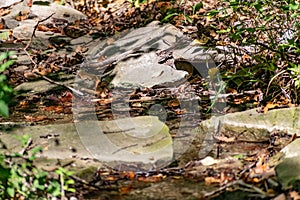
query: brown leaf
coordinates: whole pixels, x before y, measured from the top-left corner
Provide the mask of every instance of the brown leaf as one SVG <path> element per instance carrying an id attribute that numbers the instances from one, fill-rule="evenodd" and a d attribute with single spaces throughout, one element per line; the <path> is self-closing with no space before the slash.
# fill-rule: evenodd
<path id="1" fill-rule="evenodd" d="M 27 4 L 27 6 L 31 7 L 33 3 L 33 0 L 29 0 Z"/>
<path id="2" fill-rule="evenodd" d="M 35 116 L 24 115 L 26 121 L 35 122 L 43 121 L 44 120 L 48 118 L 45 116 L 41 116 L 33 117 Z"/>
<path id="3" fill-rule="evenodd" d="M 172 99 L 174 100 L 170 100 L 168 103 L 168 106 L 171 107 L 176 107 L 180 106 L 180 104 L 178 100 L 176 99 Z"/>
<path id="4" fill-rule="evenodd" d="M 156 175 L 147 177 L 138 177 L 138 181 L 145 182 L 153 183 L 162 181 L 164 177 L 162 174 L 160 174 Z"/>
<path id="5" fill-rule="evenodd" d="M 58 30 L 54 28 L 50 28 L 43 24 L 39 24 L 37 28 L 38 31 L 49 32 L 47 31 L 58 32 L 55 30 Z"/>
<path id="6" fill-rule="evenodd" d="M 212 177 L 205 177 L 205 183 L 209 185 L 212 184 L 219 183 L 222 181 L 218 178 Z"/>
<path id="7" fill-rule="evenodd" d="M 72 102 L 73 96 L 74 95 L 70 92 L 68 91 L 63 94 L 63 97 L 60 98 L 61 102 L 63 103 L 68 102 Z"/>
<path id="8" fill-rule="evenodd" d="M 24 75 L 25 78 L 29 80 L 33 80 L 39 78 L 39 75 L 36 74 L 32 72 L 25 72 Z"/>
<path id="9" fill-rule="evenodd" d="M 123 172 L 122 175 L 122 177 L 128 179 L 133 180 L 135 177 L 135 173 L 132 171 L 126 171 L 128 172 Z"/>
<path id="10" fill-rule="evenodd" d="M 2 16 L 6 15 L 10 13 L 10 10 L 8 9 L 0 8 L 0 16 Z"/>
<path id="11" fill-rule="evenodd" d="M 47 106 L 49 107 L 45 107 L 44 110 L 46 111 L 58 113 L 63 113 L 64 111 L 64 107 L 62 106 Z"/>
<path id="12" fill-rule="evenodd" d="M 128 194 L 132 189 L 132 185 L 131 184 L 124 187 L 120 188 L 120 193 L 124 195 L 124 194 Z"/>
<path id="13" fill-rule="evenodd" d="M 28 18 L 28 14 L 30 13 L 30 9 L 27 10 L 21 11 L 20 11 L 19 15 L 17 15 L 15 19 L 18 21 L 22 21 Z"/>
<path id="14" fill-rule="evenodd" d="M 269 102 L 267 102 L 267 104 L 263 109 L 263 113 L 266 113 L 267 111 L 276 107 L 279 106 L 277 103 Z"/>

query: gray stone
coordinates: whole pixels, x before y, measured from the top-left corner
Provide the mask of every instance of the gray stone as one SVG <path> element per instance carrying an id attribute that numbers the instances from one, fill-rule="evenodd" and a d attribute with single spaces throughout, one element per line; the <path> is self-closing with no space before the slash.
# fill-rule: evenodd
<path id="1" fill-rule="evenodd" d="M 20 40 L 29 40 L 33 32 L 35 26 L 38 20 L 24 20 L 26 21 L 22 21 L 18 27 L 14 28 L 13 32 L 13 36 Z"/>
<path id="2" fill-rule="evenodd" d="M 272 110 L 265 113 L 259 113 L 254 109 L 242 112 L 232 113 L 217 117 L 213 117 L 200 123 L 200 127 L 195 130 L 197 132 L 196 143 L 198 144 L 202 144 L 201 149 L 199 153 L 199 157 L 204 157 L 212 149 L 214 141 L 212 135 L 226 130 L 227 137 L 237 137 L 241 140 L 254 141 L 261 141 L 268 140 L 271 132 L 277 130 L 284 131 L 291 135 L 295 134 L 300 135 L 300 107 L 295 107 L 293 108 L 288 108 Z"/>
<path id="3" fill-rule="evenodd" d="M 63 166 L 66 164 L 68 169 L 74 171 L 75 175 L 87 181 L 91 181 L 96 171 L 99 167 L 103 167 L 101 163 L 96 161 L 86 149 L 82 144 L 77 133 L 75 129 L 74 124 L 61 124 L 59 125 L 37 126 L 33 126 L 23 127 L 22 125 L 18 128 L 11 128 L 8 130 L 3 131 L 1 128 L 1 140 L 10 148 L 10 152 L 19 152 L 23 149 L 21 141 L 16 138 L 16 136 L 23 137 L 26 133 L 31 139 L 32 137 L 33 144 L 42 147 L 42 153 L 38 154 L 36 159 L 34 161 L 35 165 L 40 168 L 51 171 L 57 167 L 58 158 Z M 3 152 L 1 149 L 1 153 Z"/>
<path id="4" fill-rule="evenodd" d="M 38 81 L 25 82 L 15 87 L 14 90 L 21 96 L 27 96 L 40 93 L 46 92 L 56 87 L 62 87 L 44 80 L 36 80 Z M 67 75 L 64 77 L 60 77 L 66 79 L 64 82 L 59 82 L 66 85 L 71 84 L 73 81 L 73 75 Z"/>
<path id="5" fill-rule="evenodd" d="M 31 31 L 32 27 L 36 25 L 38 21 L 39 20 L 44 19 L 48 17 L 52 14 L 54 13 L 54 15 L 47 20 L 42 23 L 52 22 L 53 18 L 66 20 L 69 22 L 73 22 L 77 20 L 85 19 L 88 17 L 87 16 L 80 12 L 70 7 L 66 6 L 59 5 L 55 3 L 51 3 L 48 5 L 38 5 L 34 4 L 30 7 L 28 6 L 26 1 L 23 2 L 18 4 L 12 7 L 11 11 L 8 15 L 1 17 L 4 19 L 5 23 L 8 28 L 13 29 L 17 27 L 18 25 L 22 26 L 23 25 L 28 26 Z M 18 16 L 21 11 L 25 12 L 26 11 L 30 11 L 30 15 L 34 16 L 36 18 L 32 19 L 28 19 L 20 21 L 15 20 L 16 16 Z M 23 37 L 28 37 L 28 35 L 27 35 Z"/>
<path id="6" fill-rule="evenodd" d="M 103 162 L 110 163 L 113 167 L 122 164 L 139 164 L 139 169 L 150 169 L 158 167 L 162 167 L 170 163 L 173 155 L 172 146 L 172 139 L 169 133 L 168 127 L 159 121 L 157 117 L 149 116 L 142 116 L 144 117 L 127 118 L 110 121 L 81 121 L 75 123 L 40 126 L 32 126 L 14 129 L 9 131 L 1 132 L 0 139 L 6 144 L 16 144 L 17 140 L 14 136 L 15 134 L 19 135 L 28 134 L 33 140 L 34 144 L 43 147 L 43 153 L 39 156 L 51 159 L 65 159 L 76 158 L 80 160 L 81 158 L 90 159 L 95 158 Z M 18 145 L 13 145 L 11 151 L 19 151 L 22 147 Z"/>
<path id="7" fill-rule="evenodd" d="M 38 93 L 45 92 L 51 89 L 57 85 L 55 85 L 50 83 L 44 80 L 40 80 L 38 81 L 26 82 L 19 85 L 15 87 L 15 91 L 20 92 L 24 91 L 26 95 L 30 95 Z"/>
<path id="8" fill-rule="evenodd" d="M 300 161 L 299 157 L 294 157 L 290 158 L 287 158 L 277 165 L 275 169 L 278 180 L 284 189 L 288 189 L 288 188 L 292 187 L 297 190 L 299 190 L 300 175 L 299 170 L 300 172 Z"/>
<path id="9" fill-rule="evenodd" d="M 31 64 L 31 60 L 29 56 L 27 55 L 20 55 L 18 56 L 17 57 L 16 64 L 20 65 L 24 65 Z"/>
<path id="10" fill-rule="evenodd" d="M 151 52 L 152 53 L 146 53 L 136 59 L 132 58 L 127 60 L 123 62 L 118 63 L 114 70 L 113 74 L 115 74 L 115 76 L 111 83 L 116 87 L 140 88 L 139 87 L 148 88 L 152 87 L 156 85 L 171 86 L 175 86 L 178 82 L 183 81 L 181 82 L 187 81 L 186 78 L 189 74 L 187 72 L 175 69 L 167 65 L 158 64 L 158 59 L 155 53 Z"/>
<path id="11" fill-rule="evenodd" d="M 51 22 L 53 18 L 66 20 L 69 22 L 73 22 L 82 19 L 86 19 L 85 15 L 78 11 L 69 7 L 60 5 L 53 3 L 46 5 L 37 5 L 35 4 L 29 7 L 23 2 L 13 7 L 11 13 L 8 15 L 3 17 L 7 26 L 13 30 L 13 36 L 20 40 L 23 40 L 25 43 L 28 42 L 31 37 L 35 27 L 39 20 L 44 19 L 48 17 L 52 14 L 55 13 L 54 15 L 43 23 Z M 62 35 L 58 33 L 40 31 L 36 30 L 35 32 L 35 36 L 32 38 L 31 45 L 32 46 L 37 49 L 47 49 L 51 43 L 50 39 Z M 36 16 L 34 19 L 27 19 L 19 22 L 14 19 L 19 13 L 19 11 L 30 10 L 32 16 Z"/>
<path id="12" fill-rule="evenodd" d="M 164 64 L 159 64 L 159 58 L 156 54 L 158 50 L 164 50 L 173 52 L 174 59 L 182 59 L 192 63 L 191 67 L 194 67 L 204 77 L 206 77 L 210 68 L 216 67 L 213 60 L 213 56 L 215 56 L 216 52 L 208 51 L 204 48 L 199 46 L 194 46 L 189 38 L 188 38 L 173 25 L 167 24 L 162 26 L 157 24 L 159 22 L 154 22 L 148 25 L 148 26 L 128 31 L 108 40 L 102 41 L 93 49 L 89 51 L 90 55 L 90 59 L 92 62 L 99 58 L 108 58 L 102 62 L 116 58 L 116 62 L 118 63 L 113 72 L 114 78 L 111 82 L 113 86 L 128 88 L 145 87 L 153 87 L 154 85 L 171 86 L 171 85 L 176 86 L 182 83 L 186 82 L 187 74 L 185 71 L 180 70 L 176 70 L 175 66 L 170 67 L 170 65 Z M 129 57 L 131 56 L 129 52 L 133 53 L 142 51 L 141 55 L 133 55 L 131 59 L 122 58 L 122 55 L 128 53 Z M 89 61 L 81 66 L 83 70 L 87 64 L 89 65 Z M 102 71 L 100 69 L 98 76 L 102 76 Z M 192 70 L 186 70 L 189 72 Z"/>
<path id="13" fill-rule="evenodd" d="M 300 139 L 297 139 L 280 151 L 284 154 L 282 155 L 281 156 L 281 161 L 276 167 L 276 173 L 279 181 L 282 185 L 285 190 L 291 186 L 292 186 L 296 187 L 299 191 L 300 173 Z"/>
<path id="14" fill-rule="evenodd" d="M 113 166 L 117 166 L 125 164 L 130 164 L 139 165 L 141 169 L 147 169 L 158 168 L 166 166 L 172 161 L 173 155 L 172 139 L 169 133 L 168 127 L 163 123 L 158 120 L 158 117 L 152 116 L 140 116 L 142 117 L 126 118 L 121 118 L 111 121 L 101 121 L 101 122 L 90 120 L 79 121 L 75 123 L 76 128 L 81 140 L 84 145 L 94 157 L 101 161 L 107 162 Z"/>
<path id="15" fill-rule="evenodd" d="M 291 108 L 288 108 L 271 110 L 266 113 L 259 113 L 254 109 L 247 111 L 243 112 L 239 112 L 226 115 L 221 119 L 223 124 L 242 127 L 261 129 L 265 129 L 270 132 L 274 130 L 278 130 L 287 131 L 288 134 L 300 134 L 300 107 L 295 107 Z"/>
<path id="16" fill-rule="evenodd" d="M 61 34 L 57 33 L 40 31 L 36 31 L 35 34 L 36 35 L 32 38 L 31 45 L 31 46 L 37 49 L 46 49 L 50 46 L 49 45 L 55 42 L 54 38 L 61 36 Z M 30 39 L 34 30 L 34 27 L 38 21 L 33 19 L 34 20 L 26 20 L 21 23 L 20 24 L 18 27 L 14 28 L 13 32 L 13 36 L 20 40 L 24 41 L 25 44 L 27 44 L 27 41 L 28 43 Z M 70 39 L 71 38 L 67 39 L 70 40 Z M 50 42 L 53 41 L 54 41 L 54 42 Z"/>
<path id="17" fill-rule="evenodd" d="M 5 25 L 8 27 L 6 28 L 13 29 L 19 25 L 19 21 L 16 20 L 11 18 L 7 18 L 6 20 L 5 18 Z"/>
<path id="18" fill-rule="evenodd" d="M 30 11 L 30 7 L 26 4 L 28 3 L 26 0 L 22 2 L 13 6 L 10 11 L 10 13 L 2 17 L 5 23 L 8 28 L 12 29 L 18 26 L 19 25 L 19 21 L 16 20 L 16 18 L 19 14 L 21 12 Z"/>
<path id="19" fill-rule="evenodd" d="M 0 2 L 0 8 L 3 8 L 8 7 L 16 3 L 18 3 L 22 1 L 20 0 L 3 0 L 1 1 Z"/>
<path id="20" fill-rule="evenodd" d="M 281 152 L 283 152 L 285 156 L 283 157 L 288 158 L 297 157 L 299 160 L 300 156 L 300 139 L 297 139 L 291 143 L 281 150 Z"/>
<path id="21" fill-rule="evenodd" d="M 25 65 L 19 65 L 18 67 L 14 68 L 14 71 L 17 72 L 23 72 L 29 69 L 29 67 Z"/>
<path id="22" fill-rule="evenodd" d="M 32 5 L 31 10 L 31 14 L 37 16 L 39 20 L 40 19 L 43 19 L 48 17 L 52 14 L 55 13 L 52 17 L 52 18 L 63 19 L 67 20 L 69 22 L 74 22 L 74 21 L 87 18 L 84 14 L 70 7 L 59 5 L 55 3 L 51 3 L 49 6 L 39 5 Z M 51 22 L 51 18 L 47 20 Z"/>
<path id="23" fill-rule="evenodd" d="M 71 45 L 86 45 L 94 40 L 93 39 L 92 37 L 88 35 L 84 35 L 84 36 L 74 39 L 73 38 L 70 42 Z"/>

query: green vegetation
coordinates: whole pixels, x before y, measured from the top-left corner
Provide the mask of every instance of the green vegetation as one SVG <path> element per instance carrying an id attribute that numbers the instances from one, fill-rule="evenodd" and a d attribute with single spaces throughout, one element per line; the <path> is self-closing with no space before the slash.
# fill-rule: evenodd
<path id="1" fill-rule="evenodd" d="M 9 114 L 8 103 L 11 102 L 11 98 L 13 94 L 14 93 L 12 88 L 9 85 L 7 81 L 7 77 L 3 73 L 6 69 L 14 63 L 14 61 L 9 59 L 14 53 L 15 52 L 11 52 L 7 53 L 1 53 L 0 56 L 0 116 L 8 117 Z"/>
<path id="2" fill-rule="evenodd" d="M 205 45 L 210 47 L 223 46 L 226 50 L 225 52 L 228 59 L 222 64 L 222 80 L 225 81 L 228 88 L 233 88 L 239 91 L 252 90 L 261 90 L 264 95 L 262 102 L 273 101 L 286 99 L 289 103 L 299 104 L 299 100 L 298 95 L 300 91 L 300 43 L 299 39 L 300 33 L 300 16 L 299 1 L 289 0 L 285 1 L 273 0 L 252 0 L 248 1 L 232 0 L 219 1 L 207 11 L 201 3 L 190 6 L 191 3 L 187 1 L 180 1 L 174 2 L 173 7 L 168 10 L 164 16 L 162 22 L 169 22 L 177 24 L 197 25 L 198 31 L 198 39 Z M 188 6 L 181 6 L 181 4 L 188 4 Z"/>
<path id="3" fill-rule="evenodd" d="M 180 10 L 180 8 L 174 8 L 170 9 L 166 12 L 165 16 L 162 20 L 162 22 L 166 22 L 171 21 L 173 17 L 177 16 L 178 17 L 183 16 L 185 21 L 191 24 L 193 24 L 195 21 L 193 17 L 202 7 L 203 9 L 203 4 L 201 1 L 200 3 L 193 5 L 190 7 L 190 11 Z M 179 5 L 179 6 L 185 3 L 185 1 L 181 1 Z"/>
<path id="4" fill-rule="evenodd" d="M 27 134 L 22 137 L 17 138 L 23 143 L 23 148 L 20 152 L 16 152 L 12 153 L 7 150 L 6 146 L 2 143 L 0 158 L 0 199 L 50 199 L 54 197 L 60 197 L 60 199 L 66 199 L 66 192 L 73 193 L 76 191 L 72 186 L 74 184 L 74 180 L 70 178 L 73 173 L 63 168 L 59 167 L 54 171 L 47 171 L 37 168 L 34 164 L 37 154 L 41 151 L 41 147 L 31 147 L 31 140 Z"/>
<path id="5" fill-rule="evenodd" d="M 226 0 L 223 8 L 211 11 L 208 16 L 215 20 L 216 24 L 222 24 L 222 26 L 213 27 L 215 32 L 220 34 L 219 38 L 227 38 L 226 44 L 235 54 L 233 58 L 236 61 L 232 67 L 224 73 L 223 80 L 227 81 L 230 87 L 236 88 L 242 90 L 261 89 L 265 95 L 265 100 L 271 100 L 284 97 L 292 103 L 298 103 L 299 83 L 299 65 L 300 61 L 299 56 L 300 52 L 299 31 L 300 30 L 299 5 L 296 1 L 259 0 L 251 1 Z"/>

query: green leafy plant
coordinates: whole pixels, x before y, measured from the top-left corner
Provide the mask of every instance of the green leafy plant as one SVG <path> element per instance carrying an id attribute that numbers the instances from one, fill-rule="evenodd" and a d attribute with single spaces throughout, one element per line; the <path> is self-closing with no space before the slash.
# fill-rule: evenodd
<path id="1" fill-rule="evenodd" d="M 191 11 L 183 9 L 182 11 L 180 4 L 181 5 L 185 4 L 185 1 L 181 1 L 179 4 L 179 6 L 177 7 L 172 8 L 167 11 L 164 18 L 163 17 L 162 22 L 169 22 L 171 21 L 173 17 L 178 16 L 183 16 L 186 22 L 187 22 L 191 24 L 195 23 L 194 22 L 194 18 L 193 17 L 202 7 L 203 9 L 203 3 L 201 2 L 191 6 Z"/>
<path id="2" fill-rule="evenodd" d="M 292 67 L 287 69 L 290 70 L 290 74 L 291 74 L 294 85 L 298 90 L 300 87 L 300 64 L 296 65 L 292 63 L 290 64 L 291 66 Z"/>
<path id="3" fill-rule="evenodd" d="M 11 56 L 15 53 L 14 52 L 10 52 L 8 53 L 1 53 L 0 56 L 0 115 L 5 116 L 3 117 L 8 117 L 9 113 L 8 104 L 11 100 L 11 96 L 13 95 L 13 90 L 9 85 L 7 82 L 7 77 L 3 73 L 6 69 L 14 63 L 14 60 L 9 60 L 10 56 Z"/>
<path id="4" fill-rule="evenodd" d="M 203 17 L 209 17 L 211 21 L 208 28 L 214 27 L 211 32 L 215 32 L 219 41 L 224 41 L 227 49 L 230 49 L 229 54 L 234 56 L 227 60 L 231 60 L 235 63 L 230 63 L 224 73 L 222 79 L 226 81 L 228 86 L 240 90 L 245 90 L 262 89 L 266 100 L 270 100 L 277 97 L 284 96 L 294 103 L 298 103 L 297 98 L 299 91 L 299 74 L 298 67 L 300 63 L 299 55 L 300 53 L 300 46 L 299 35 L 300 31 L 299 2 L 291 0 L 286 1 L 272 0 L 253 0 L 249 1 L 231 0 L 219 1 L 218 9 L 212 10 Z M 288 86 L 296 86 L 294 87 L 286 87 Z"/>
<path id="5" fill-rule="evenodd" d="M 16 137 L 22 142 L 22 150 L 19 152 L 15 152 L 11 153 L 6 150 L 5 145 L 2 143 L 3 148 L 2 149 L 3 153 L 0 154 L 0 199 L 47 199 L 55 197 L 59 197 L 64 200 L 66 196 L 66 192 L 74 193 L 75 189 L 71 187 L 74 183 L 74 180 L 70 178 L 72 172 L 60 167 L 56 170 L 54 172 L 50 171 L 45 171 L 35 166 L 34 161 L 36 158 L 37 154 L 41 151 L 41 147 L 32 147 L 32 139 L 27 135 L 21 136 Z"/>

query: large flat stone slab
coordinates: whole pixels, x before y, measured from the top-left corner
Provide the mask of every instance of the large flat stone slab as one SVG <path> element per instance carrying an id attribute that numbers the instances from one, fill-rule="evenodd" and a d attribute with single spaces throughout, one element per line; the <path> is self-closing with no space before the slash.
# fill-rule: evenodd
<path id="1" fill-rule="evenodd" d="M 219 118 L 223 124 L 230 125 L 238 127 L 243 127 L 261 129 L 265 129 L 269 131 L 278 130 L 282 130 L 286 131 L 290 134 L 300 134 L 299 129 L 300 131 L 300 107 L 294 107 L 290 108 L 287 108 L 271 110 L 266 113 L 259 113 L 254 109 L 247 111 L 243 112 L 239 112 L 225 115 Z M 214 118 L 210 119 L 214 121 Z"/>
<path id="2" fill-rule="evenodd" d="M 189 63 L 191 68 L 195 68 L 203 77 L 207 77 L 209 68 L 216 67 L 213 60 L 216 55 L 216 51 L 210 51 L 204 47 L 192 45 L 191 39 L 187 37 L 179 30 L 171 24 L 159 25 L 159 22 L 153 22 L 147 26 L 127 31 L 107 40 L 101 42 L 89 51 L 89 57 L 86 62 L 82 64 L 81 70 L 90 72 L 99 77 L 103 77 L 103 73 L 112 63 L 116 65 L 111 75 L 113 76 L 111 83 L 112 86 L 122 88 L 139 88 L 152 87 L 156 85 L 169 87 L 173 85 L 176 86 L 187 81 L 189 73 L 194 70 L 177 67 L 173 60 L 184 60 Z M 158 52 L 165 52 L 170 55 L 168 62 L 160 61 L 166 59 Z"/>
<path id="3" fill-rule="evenodd" d="M 111 121 L 103 121 L 99 122 L 95 121 L 79 121 L 75 123 L 77 131 L 84 145 L 96 159 L 110 163 L 112 166 L 129 165 L 136 165 L 140 167 L 140 169 L 149 169 L 165 167 L 172 161 L 173 157 L 172 139 L 169 133 L 168 127 L 155 116 L 140 116 L 142 117 L 128 118 L 121 118 Z"/>
<path id="4" fill-rule="evenodd" d="M 259 113 L 254 109 L 242 112 L 232 113 L 217 117 L 215 116 L 208 120 L 202 122 L 196 130 L 196 143 L 201 145 L 198 157 L 205 157 L 212 149 L 215 142 L 212 135 L 216 134 L 215 135 L 226 132 L 226 136 L 229 138 L 236 138 L 240 140 L 253 141 L 266 141 L 269 139 L 271 131 L 283 131 L 291 135 L 295 134 L 300 135 L 300 107 L 295 107 L 291 108 L 288 108 L 271 110 L 266 113 Z"/>
<path id="5" fill-rule="evenodd" d="M 0 1 L 0 8 L 3 8 L 8 7 L 16 3 L 18 3 L 22 0 L 2 0 L 4 1 Z"/>
<path id="6" fill-rule="evenodd" d="M 15 151 L 20 151 L 21 145 L 14 146 L 20 142 L 13 136 L 28 134 L 33 139 L 33 143 L 43 147 L 43 152 L 40 157 L 51 159 L 73 159 L 77 161 L 87 160 L 93 163 L 93 159 L 109 164 L 113 167 L 125 164 L 132 165 L 137 165 L 135 169 L 152 169 L 158 167 L 163 167 L 170 163 L 173 157 L 172 140 L 168 127 L 159 121 L 157 117 L 147 116 L 142 117 L 120 119 L 112 121 L 82 121 L 74 123 L 40 126 L 29 126 L 3 131 L 0 137 L 1 140 Z"/>
<path id="7" fill-rule="evenodd" d="M 120 87 L 137 88 L 141 87 L 144 88 L 148 87 L 149 88 L 158 85 L 168 86 L 174 84 L 172 85 L 177 85 L 178 82 L 183 81 L 181 82 L 187 81 L 186 78 L 188 75 L 187 71 L 177 70 L 168 65 L 158 64 L 158 58 L 154 52 L 149 53 L 145 53 L 140 57 L 136 59 L 132 58 L 127 60 L 123 62 L 118 63 L 114 70 L 115 76 L 111 83 L 116 87 Z"/>

